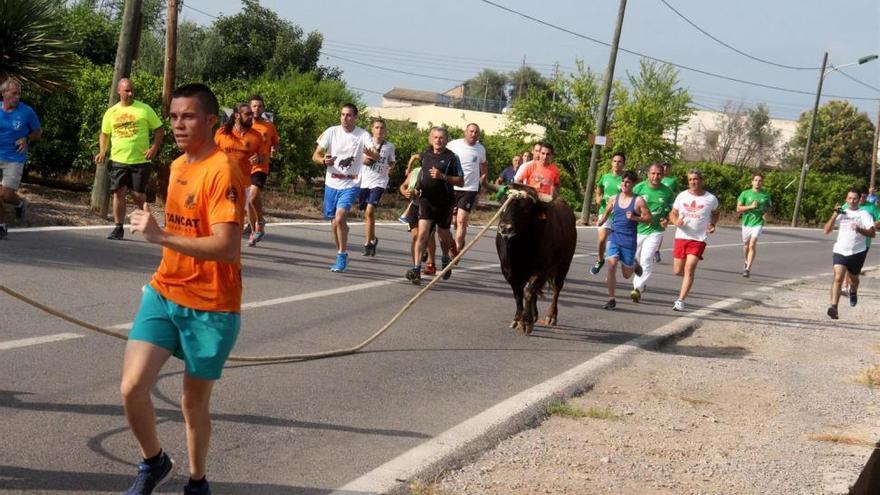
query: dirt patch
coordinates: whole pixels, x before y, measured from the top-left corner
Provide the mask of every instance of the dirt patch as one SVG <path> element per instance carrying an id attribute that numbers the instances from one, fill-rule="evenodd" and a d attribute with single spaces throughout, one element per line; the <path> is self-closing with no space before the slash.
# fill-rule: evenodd
<path id="1" fill-rule="evenodd" d="M 624 366 L 602 377 L 591 392 L 570 401 L 562 410 L 614 410 L 614 418 L 551 414 L 540 426 L 505 440 L 470 464 L 418 489 L 431 494 L 572 494 L 595 493 L 634 494 L 739 494 L 848 493 L 880 437 L 880 408 L 874 388 L 854 382 L 852 377 L 878 364 L 875 307 L 880 281 L 875 273 L 864 277 L 860 293 L 862 302 L 855 308 L 841 306 L 841 320 L 832 323 L 825 315 L 828 279 L 776 291 L 758 307 L 711 317 L 690 336 L 655 352 L 642 352 Z"/>

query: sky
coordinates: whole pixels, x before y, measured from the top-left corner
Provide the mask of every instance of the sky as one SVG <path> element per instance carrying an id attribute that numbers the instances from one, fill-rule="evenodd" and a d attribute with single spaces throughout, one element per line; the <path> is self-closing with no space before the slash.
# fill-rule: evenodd
<path id="1" fill-rule="evenodd" d="M 325 37 L 320 64 L 339 67 L 348 86 L 361 94 L 367 104 L 378 105 L 382 94 L 396 87 L 443 92 L 489 68 L 507 73 L 526 63 L 549 77 L 558 65 L 560 72 L 573 72 L 578 59 L 600 76 L 604 74 L 611 48 L 576 35 L 611 43 L 620 0 L 449 0 L 434 3 L 416 0 L 324 1 L 261 0 L 261 4 L 307 31 L 320 31 Z M 679 68 L 679 85 L 689 91 L 697 108 L 718 111 L 730 100 L 751 107 L 764 102 L 774 118 L 795 119 L 813 106 L 824 51 L 829 52 L 829 65 L 840 66 L 871 54 L 880 54 L 880 0 L 829 0 L 631 0 L 627 2 L 619 47 L 695 70 Z M 846 99 L 876 122 L 880 100 L 880 60 L 827 73 L 821 100 Z M 181 18 L 208 25 L 218 15 L 233 15 L 241 9 L 240 0 L 185 0 Z M 628 73 L 637 74 L 641 57 L 621 51 L 618 55 L 614 79 L 625 80 Z M 803 92 L 794 93 L 713 77 L 696 71 L 704 71 L 736 79 Z M 493 3 L 577 34 L 572 34 L 491 5 Z M 725 47 L 697 29 L 694 25 L 733 48 Z M 767 62 L 756 61 L 732 49 Z M 784 68 L 770 63 L 801 68 Z"/>

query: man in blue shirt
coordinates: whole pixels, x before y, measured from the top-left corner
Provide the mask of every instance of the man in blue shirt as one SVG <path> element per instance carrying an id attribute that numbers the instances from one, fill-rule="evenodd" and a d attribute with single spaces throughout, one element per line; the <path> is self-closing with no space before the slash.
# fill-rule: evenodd
<path id="1" fill-rule="evenodd" d="M 5 221 L 4 204 L 15 205 L 15 215 L 17 220 L 21 220 L 24 216 L 26 205 L 26 201 L 18 196 L 16 192 L 20 185 L 29 144 L 39 138 L 41 134 L 41 129 L 39 121 L 33 109 L 20 101 L 21 89 L 21 84 L 13 79 L 7 79 L 0 86 L 0 93 L 2 93 L 2 112 L 0 112 L 0 239 L 4 239 L 8 233 Z"/>

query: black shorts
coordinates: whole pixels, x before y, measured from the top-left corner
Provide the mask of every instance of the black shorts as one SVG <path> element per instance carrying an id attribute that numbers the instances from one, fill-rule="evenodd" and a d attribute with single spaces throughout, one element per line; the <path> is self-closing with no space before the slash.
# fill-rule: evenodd
<path id="1" fill-rule="evenodd" d="M 250 179 L 251 185 L 255 186 L 260 189 L 264 188 L 267 180 L 268 174 L 264 172 L 255 172 L 250 175 Z"/>
<path id="2" fill-rule="evenodd" d="M 145 193 L 152 169 L 152 163 L 130 164 L 122 164 L 111 161 L 109 163 L 110 191 L 115 191 L 123 187 L 138 193 Z"/>
<path id="3" fill-rule="evenodd" d="M 402 217 L 407 221 L 408 231 L 412 231 L 414 229 L 418 229 L 419 217 L 419 206 L 417 202 L 410 202 L 407 207 Z"/>
<path id="4" fill-rule="evenodd" d="M 461 209 L 467 212 L 470 212 L 477 202 L 479 191 L 457 191 L 455 193 L 455 210 Z"/>
<path id="5" fill-rule="evenodd" d="M 386 188 L 378 187 L 373 188 L 361 188 L 359 194 L 359 210 L 365 210 L 368 204 L 375 206 L 377 207 Z"/>
<path id="6" fill-rule="evenodd" d="M 449 203 L 438 205 L 432 203 L 425 198 L 420 198 L 419 203 L 419 220 L 431 220 L 435 224 L 437 228 L 444 229 L 450 229 L 453 209 L 453 204 Z"/>
<path id="7" fill-rule="evenodd" d="M 867 249 L 864 251 L 847 256 L 837 253 L 833 253 L 833 265 L 841 265 L 845 267 L 848 273 L 855 275 L 859 275 L 865 262 L 868 251 Z"/>

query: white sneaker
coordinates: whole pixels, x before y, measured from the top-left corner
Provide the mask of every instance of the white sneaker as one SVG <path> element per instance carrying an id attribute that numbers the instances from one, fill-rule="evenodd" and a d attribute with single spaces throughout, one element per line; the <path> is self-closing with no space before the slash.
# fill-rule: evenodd
<path id="1" fill-rule="evenodd" d="M 685 305 L 684 301 L 680 300 L 676 300 L 673 306 L 673 310 L 679 312 L 684 312 L 685 310 Z"/>

